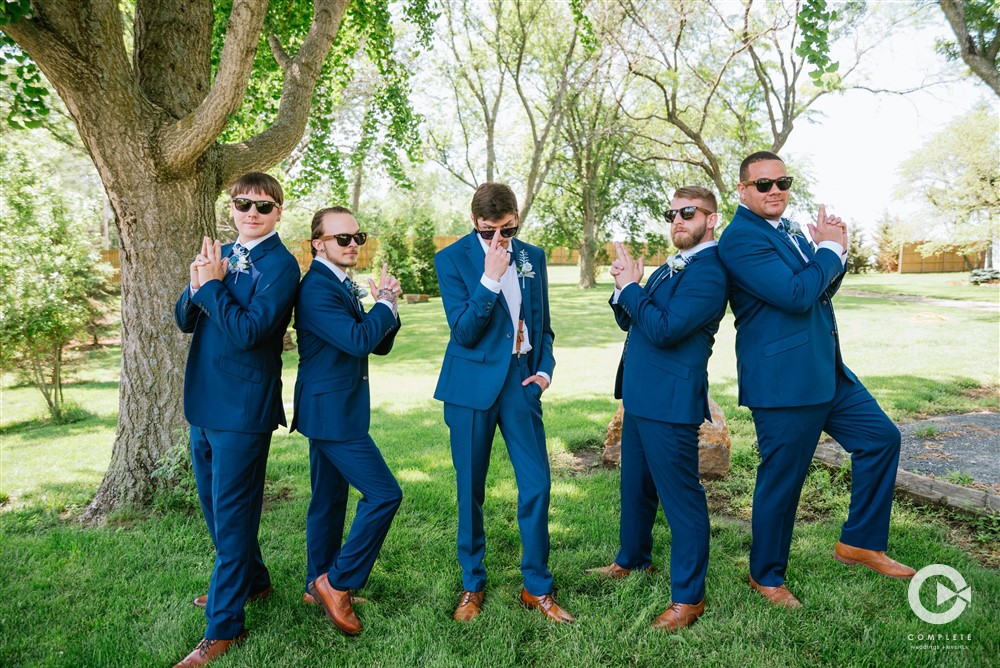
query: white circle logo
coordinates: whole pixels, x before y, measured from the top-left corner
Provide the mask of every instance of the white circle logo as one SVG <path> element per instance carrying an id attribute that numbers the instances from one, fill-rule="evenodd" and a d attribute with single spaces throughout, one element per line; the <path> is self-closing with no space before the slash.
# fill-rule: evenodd
<path id="1" fill-rule="evenodd" d="M 924 622 L 937 625 L 949 623 L 959 617 L 971 600 L 972 591 L 961 574 L 950 566 L 939 564 L 933 564 L 923 568 L 915 574 L 910 583 L 908 591 L 908 598 L 909 604 L 914 613 Z M 940 582 L 937 583 L 936 602 L 938 606 L 954 599 L 954 604 L 947 610 L 940 612 L 931 612 L 923 604 L 920 599 L 920 590 L 925 581 L 933 576 L 942 576 L 950 581 L 954 589 L 948 587 Z"/>

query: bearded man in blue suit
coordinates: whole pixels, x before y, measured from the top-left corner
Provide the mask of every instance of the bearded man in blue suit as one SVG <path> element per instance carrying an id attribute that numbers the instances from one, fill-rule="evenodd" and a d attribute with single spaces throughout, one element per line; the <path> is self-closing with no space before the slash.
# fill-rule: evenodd
<path id="1" fill-rule="evenodd" d="M 515 193 L 506 185 L 486 182 L 475 191 L 471 207 L 472 232 L 435 255 L 435 265 L 450 333 L 434 398 L 444 402 L 444 416 L 449 428 L 458 499 L 458 554 L 464 589 L 453 618 L 469 622 L 481 612 L 485 588 L 483 506 L 491 446 L 498 425 L 504 438 L 518 485 L 518 520 L 523 550 L 521 602 L 557 623 L 573 622 L 574 618 L 557 604 L 553 596 L 553 579 L 547 565 L 549 552 L 548 513 L 551 480 L 542 417 L 541 393 L 549 386 L 555 363 L 549 313 L 545 256 L 540 248 L 514 239 L 519 224 Z"/>
<path id="2" fill-rule="evenodd" d="M 281 394 L 282 340 L 291 316 L 300 273 L 296 260 L 282 244 L 274 228 L 282 213 L 283 191 L 275 178 L 263 173 L 246 173 L 231 187 L 232 213 L 239 236 L 237 243 L 224 245 L 206 238 L 190 269 L 190 283 L 179 297 L 174 316 L 181 331 L 193 334 L 185 376 L 184 395 L 185 415 L 190 424 L 190 446 L 199 499 L 217 555 L 208 593 L 195 599 L 194 605 L 205 608 L 207 627 L 203 641 L 177 666 L 199 666 L 214 660 L 244 638 L 244 602 L 268 597 L 273 591 L 257 538 L 261 513 L 266 463 L 272 431 L 285 421 Z"/>
<path id="3" fill-rule="evenodd" d="M 832 300 L 845 274 L 847 239 L 846 224 L 820 206 L 816 224 L 809 227 L 815 250 L 795 223 L 782 218 L 792 182 L 781 159 L 771 152 L 757 152 L 741 163 L 738 189 L 742 203 L 721 238 L 719 252 L 730 278 L 730 302 L 735 316 L 739 403 L 752 409 L 760 455 L 753 505 L 749 584 L 774 605 L 793 609 L 802 605 L 784 584 L 797 504 L 821 431 L 828 432 L 852 457 L 852 489 L 849 513 L 834 549 L 834 559 L 850 565 L 861 564 L 892 578 L 911 578 L 915 571 L 885 555 L 901 434 L 853 372 L 844 364 Z"/>
<path id="4" fill-rule="evenodd" d="M 704 612 L 710 529 L 705 491 L 699 481 L 698 433 L 703 420 L 709 419 L 707 364 L 720 322 L 726 311 L 727 277 L 719 259 L 713 232 L 718 220 L 716 196 L 701 186 L 678 188 L 665 215 L 671 226 L 671 240 L 680 253 L 653 272 L 643 288 L 639 284 L 644 272 L 643 260 L 634 261 L 622 244 L 616 242 L 617 258 L 610 269 L 616 286 L 610 302 L 619 327 L 628 333 L 616 380 L 615 397 L 623 400 L 624 412 L 622 427 L 620 549 L 612 565 L 590 571 L 614 578 L 624 577 L 634 570 L 652 569 L 652 529 L 661 499 L 672 533 L 670 560 L 672 603 L 653 623 L 654 628 L 672 632 L 690 625 Z"/>
<path id="5" fill-rule="evenodd" d="M 397 312 L 397 300 L 402 287 L 383 265 L 380 285 L 369 279 L 369 285 L 378 302 L 366 313 L 360 301 L 363 292 L 345 273 L 357 264 L 360 246 L 368 240 L 349 208 L 331 207 L 316 212 L 311 225 L 312 264 L 302 281 L 294 314 L 299 347 L 299 367 L 295 390 L 295 413 L 291 428 L 309 437 L 312 496 L 307 515 L 307 600 L 321 604 L 332 623 L 346 635 L 356 635 L 363 628 L 353 610 L 351 592 L 365 585 L 402 498 L 401 490 L 369 433 L 371 415 L 368 355 L 388 355 L 401 325 Z M 348 537 L 342 544 L 349 484 L 362 493 Z"/>

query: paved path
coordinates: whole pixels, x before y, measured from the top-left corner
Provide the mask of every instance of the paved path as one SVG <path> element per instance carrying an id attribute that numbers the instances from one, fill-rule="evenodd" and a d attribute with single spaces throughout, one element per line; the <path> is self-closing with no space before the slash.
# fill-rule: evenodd
<path id="1" fill-rule="evenodd" d="M 974 481 L 987 484 L 1000 491 L 1000 413 L 983 412 L 960 415 L 938 416 L 900 426 L 902 441 L 900 467 L 911 472 L 923 474 L 933 474 L 935 478 L 958 482 L 949 479 L 948 474 L 970 476 Z"/>
<path id="2" fill-rule="evenodd" d="M 980 301 L 945 299 L 934 298 L 909 295 L 888 294 L 848 289 L 840 289 L 837 294 L 856 297 L 884 299 L 909 302 L 925 303 L 931 306 L 969 309 L 987 311 L 1000 311 L 1000 298 L 996 301 Z"/>

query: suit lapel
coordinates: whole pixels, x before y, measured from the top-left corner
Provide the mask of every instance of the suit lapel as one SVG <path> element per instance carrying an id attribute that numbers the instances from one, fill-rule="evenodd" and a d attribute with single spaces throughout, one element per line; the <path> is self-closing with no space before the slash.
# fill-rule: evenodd
<path id="1" fill-rule="evenodd" d="M 651 275 L 646 285 L 646 291 L 651 296 L 656 289 L 664 282 L 669 274 L 669 268 L 665 262 Z"/>
<path id="2" fill-rule="evenodd" d="M 523 278 L 525 279 L 518 278 L 517 280 L 520 292 L 522 311 L 524 315 L 526 325 L 530 332 L 531 294 L 531 288 L 529 282 L 534 279 Z M 528 257 L 526 251 L 517 239 L 513 239 L 510 248 L 516 271 L 518 260 L 521 256 L 522 250 L 524 253 L 524 259 Z"/>

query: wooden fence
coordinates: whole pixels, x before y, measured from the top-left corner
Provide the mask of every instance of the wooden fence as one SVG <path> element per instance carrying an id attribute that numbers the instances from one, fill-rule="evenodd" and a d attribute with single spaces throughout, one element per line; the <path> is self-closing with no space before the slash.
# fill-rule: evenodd
<path id="1" fill-rule="evenodd" d="M 919 252 L 918 247 L 925 242 L 919 241 L 915 242 L 905 242 L 900 250 L 899 273 L 934 273 L 970 271 L 980 265 L 981 258 L 975 255 L 963 255 L 953 252 L 940 252 L 926 257 Z"/>

